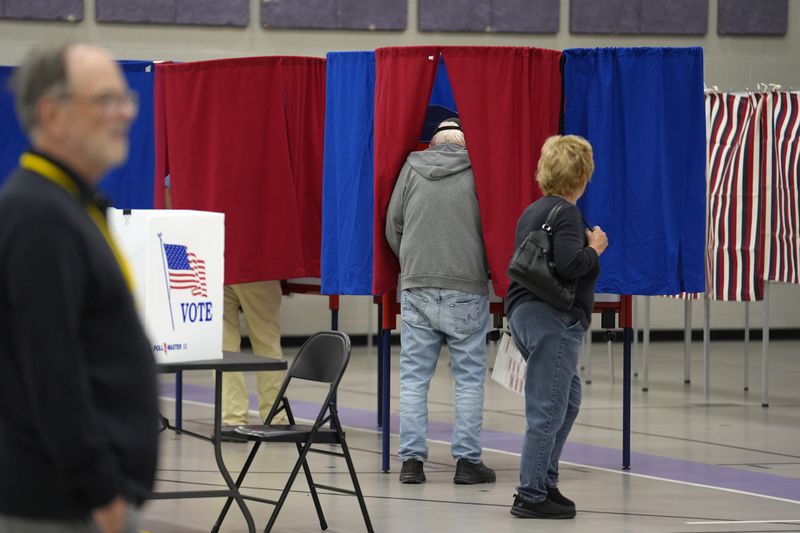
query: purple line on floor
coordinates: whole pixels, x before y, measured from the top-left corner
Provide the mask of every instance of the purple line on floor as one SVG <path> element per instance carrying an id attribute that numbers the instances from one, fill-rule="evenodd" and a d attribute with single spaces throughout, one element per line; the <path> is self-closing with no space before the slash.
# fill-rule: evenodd
<path id="1" fill-rule="evenodd" d="M 736 490 L 800 501 L 800 479 L 690 461 L 634 452 L 631 456 L 631 473 Z M 579 464 L 616 470 L 621 470 L 621 450 L 592 445 L 567 442 L 562 455 L 562 460 Z M 481 437 L 484 448 L 516 453 L 521 451 L 523 434 L 486 430 Z M 370 410 L 346 407 L 339 407 L 339 414 L 344 426 L 376 431 L 376 413 Z M 183 399 L 209 404 L 213 403 L 212 387 L 184 384 Z M 429 439 L 450 442 L 453 425 L 432 420 L 429 429 Z M 292 409 L 298 418 L 315 418 L 320 406 L 308 402 L 292 401 Z M 162 396 L 175 398 L 174 382 L 162 382 L 161 387 Z M 391 419 L 391 432 L 396 435 L 399 427 L 399 418 L 393 415 Z M 257 397 L 250 395 L 250 409 L 257 409 Z"/>

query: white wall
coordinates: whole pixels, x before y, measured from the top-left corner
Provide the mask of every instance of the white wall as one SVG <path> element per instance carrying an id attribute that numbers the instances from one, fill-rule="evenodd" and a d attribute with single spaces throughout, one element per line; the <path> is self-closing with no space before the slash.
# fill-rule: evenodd
<path id="1" fill-rule="evenodd" d="M 86 40 L 104 44 L 120 59 L 167 60 L 185 61 L 263 55 L 302 55 L 323 57 L 327 51 L 368 50 L 383 46 L 407 46 L 419 44 L 533 46 L 556 49 L 576 47 L 630 46 L 703 46 L 706 84 L 726 89 L 754 88 L 758 82 L 779 83 L 785 87 L 800 87 L 800 0 L 789 0 L 789 29 L 786 37 L 721 37 L 716 34 L 717 0 L 709 0 L 709 31 L 704 37 L 613 36 L 569 35 L 569 0 L 561 0 L 561 23 L 558 35 L 475 34 L 457 33 L 421 33 L 417 31 L 417 0 L 409 0 L 407 29 L 402 32 L 373 32 L 312 30 L 266 30 L 260 27 L 260 0 L 251 0 L 251 22 L 246 29 L 110 24 L 97 24 L 94 20 L 94 0 L 86 0 L 86 18 L 79 24 L 32 22 L 0 21 L 0 65 L 16 65 L 31 46 L 44 42 L 68 40 Z M 328 327 L 330 321 L 326 299 L 322 297 L 296 295 L 285 299 L 282 321 L 285 335 L 299 335 Z M 800 286 L 784 286 L 775 287 L 771 294 L 771 327 L 800 327 Z M 340 328 L 351 333 L 363 333 L 374 328 L 375 318 L 369 323 L 370 298 L 364 297 L 344 297 L 341 304 Z M 652 302 L 651 321 L 653 328 L 683 328 L 683 303 L 655 297 Z M 713 303 L 712 308 L 712 323 L 715 327 L 736 328 L 743 325 L 743 304 Z M 761 303 L 753 303 L 751 307 L 751 325 L 758 328 L 761 318 Z M 699 328 L 703 308 L 695 303 L 694 324 Z"/>

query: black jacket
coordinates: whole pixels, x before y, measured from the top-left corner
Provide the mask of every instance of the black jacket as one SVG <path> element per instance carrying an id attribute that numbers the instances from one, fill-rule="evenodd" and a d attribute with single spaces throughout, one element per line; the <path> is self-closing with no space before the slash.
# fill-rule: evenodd
<path id="1" fill-rule="evenodd" d="M 151 348 L 135 311 L 134 303 L 111 249 L 83 207 L 93 194 L 87 185 L 65 168 L 80 189 L 82 198 L 76 199 L 58 185 L 29 170 L 16 169 L 0 192 L 0 514 L 59 519 L 88 516 L 90 510 L 107 503 L 118 493 L 137 504 L 151 491 L 155 472 L 158 432 L 155 369 Z"/>
<path id="2" fill-rule="evenodd" d="M 577 206 L 567 203 L 566 207 L 561 209 L 552 227 L 553 255 L 556 270 L 564 279 L 577 279 L 575 301 L 569 312 L 575 319 L 580 320 L 587 330 L 590 323 L 594 301 L 595 284 L 600 272 L 598 257 L 594 249 L 587 246 L 583 218 Z M 515 250 L 532 230 L 541 228 L 552 208 L 565 200 L 555 196 L 545 196 L 528 206 L 518 221 L 515 236 Z M 524 287 L 512 281 L 508 291 L 505 303 L 506 316 L 510 319 L 515 308 L 525 301 L 540 299 Z"/>

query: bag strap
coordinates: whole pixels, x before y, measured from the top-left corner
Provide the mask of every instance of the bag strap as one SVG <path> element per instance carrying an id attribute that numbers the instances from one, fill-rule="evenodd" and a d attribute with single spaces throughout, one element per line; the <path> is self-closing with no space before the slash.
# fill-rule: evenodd
<path id="1" fill-rule="evenodd" d="M 558 213 L 564 205 L 565 205 L 569 202 L 562 201 L 551 209 L 546 220 L 542 226 L 542 227 L 550 236 L 552 233 L 552 226 L 556 218 Z M 582 223 L 591 231 L 592 227 L 587 221 L 581 212 Z"/>
<path id="2" fill-rule="evenodd" d="M 545 221 L 542 226 L 542 229 L 552 236 L 552 227 L 560 210 L 568 203 L 563 200 L 560 202 L 551 209 Z"/>

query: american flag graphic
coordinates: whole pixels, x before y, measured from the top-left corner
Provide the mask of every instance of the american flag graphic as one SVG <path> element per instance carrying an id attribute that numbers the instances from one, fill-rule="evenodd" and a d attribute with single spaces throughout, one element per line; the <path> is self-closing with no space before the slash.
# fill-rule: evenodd
<path id="1" fill-rule="evenodd" d="M 199 258 L 193 253 L 188 250 L 186 246 L 174 244 L 163 244 L 167 262 L 170 289 L 183 290 L 191 290 L 192 296 L 208 297 L 206 281 L 206 276 L 205 261 Z"/>

